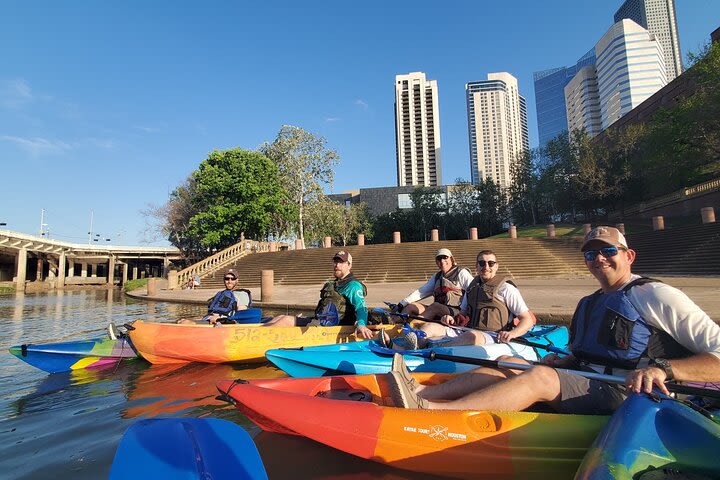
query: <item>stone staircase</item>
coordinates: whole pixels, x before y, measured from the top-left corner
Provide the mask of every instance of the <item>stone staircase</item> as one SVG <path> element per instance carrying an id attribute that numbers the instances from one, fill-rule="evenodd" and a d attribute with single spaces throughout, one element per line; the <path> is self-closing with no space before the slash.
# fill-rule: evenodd
<path id="1" fill-rule="evenodd" d="M 632 234 L 627 235 L 628 245 L 637 252 L 637 258 L 633 267 L 633 272 L 649 275 L 677 275 L 700 276 L 720 276 L 720 222 L 680 227 L 665 230 Z"/>
<path id="2" fill-rule="evenodd" d="M 353 271 L 358 278 L 366 283 L 424 282 L 438 270 L 433 258 L 437 249 L 443 247 L 450 249 L 460 265 L 468 267 L 474 275 L 476 254 L 482 249 L 491 249 L 497 254 L 501 273 L 517 278 L 540 277 L 576 277 L 589 276 L 579 251 L 580 237 L 564 238 L 523 238 L 515 239 L 503 238 L 370 245 L 345 247 L 353 256 Z M 223 288 L 222 275 L 227 268 L 235 268 L 242 286 L 259 286 L 262 269 L 273 269 L 275 284 L 284 285 L 304 285 L 319 284 L 332 276 L 332 255 L 342 247 L 250 254 L 202 279 L 203 288 Z"/>

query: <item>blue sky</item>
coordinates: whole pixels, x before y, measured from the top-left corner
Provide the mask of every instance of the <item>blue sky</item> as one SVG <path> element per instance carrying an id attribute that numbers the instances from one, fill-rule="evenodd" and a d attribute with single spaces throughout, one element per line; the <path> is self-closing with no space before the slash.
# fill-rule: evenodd
<path id="1" fill-rule="evenodd" d="M 485 79 L 488 72 L 507 71 L 518 77 L 521 93 L 527 98 L 531 147 L 538 144 L 532 72 L 573 63 L 605 33 L 621 0 L 433 1 L 296 2 L 214 1 L 60 1 L 5 0 L 0 21 L 0 183 L 3 192 L 0 219 L 10 230 L 38 234 L 42 208 L 53 239 L 85 243 L 93 211 L 93 231 L 117 244 L 167 244 L 144 233 L 144 208 L 165 203 L 169 194 L 214 149 L 238 147 L 253 149 L 274 138 L 282 124 L 298 125 L 323 137 L 340 155 L 333 192 L 361 187 L 390 186 L 396 182 L 393 107 L 395 74 L 421 71 L 438 82 L 444 182 L 470 177 L 464 89 L 465 82 Z M 675 0 L 682 53 L 699 50 L 720 23 L 720 1 Z"/>

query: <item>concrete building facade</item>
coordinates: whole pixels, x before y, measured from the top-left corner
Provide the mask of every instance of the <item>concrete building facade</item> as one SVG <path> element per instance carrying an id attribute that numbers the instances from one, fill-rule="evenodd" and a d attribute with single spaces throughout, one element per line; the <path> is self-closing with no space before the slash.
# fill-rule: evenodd
<path id="1" fill-rule="evenodd" d="M 427 80 L 424 72 L 413 72 L 405 75 L 397 75 L 395 79 L 395 116 L 396 136 L 397 186 L 442 186 L 440 130 L 437 81 Z"/>
<path id="2" fill-rule="evenodd" d="M 683 69 L 675 11 L 674 0 L 626 0 L 615 13 L 614 19 L 616 23 L 624 19 L 629 19 L 646 29 L 657 38 L 663 49 L 663 55 L 668 83 L 682 73 Z"/>
<path id="3" fill-rule="evenodd" d="M 601 120 L 601 126 L 603 130 L 648 98 L 668 83 L 662 47 L 656 37 L 632 20 L 623 19 L 612 26 L 598 42 L 595 47 L 596 57 L 596 70 Z"/>
<path id="4" fill-rule="evenodd" d="M 583 129 L 591 136 L 595 136 L 601 132 L 601 119 L 597 77 L 594 65 L 589 65 L 581 68 L 573 78 L 564 88 L 567 122 L 567 130 L 570 131 Z"/>
<path id="5" fill-rule="evenodd" d="M 485 179 L 489 178 L 502 187 L 508 187 L 512 180 L 510 176 L 510 165 L 521 154 L 529 149 L 526 102 L 524 97 L 519 94 L 517 78 L 506 72 L 488 74 L 488 80 L 466 83 L 466 93 L 470 155 L 471 180 L 474 185 Z"/>

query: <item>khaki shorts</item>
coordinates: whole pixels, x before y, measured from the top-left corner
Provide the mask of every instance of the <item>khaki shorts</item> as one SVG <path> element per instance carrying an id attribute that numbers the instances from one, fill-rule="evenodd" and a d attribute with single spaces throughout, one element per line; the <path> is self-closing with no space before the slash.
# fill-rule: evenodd
<path id="1" fill-rule="evenodd" d="M 590 414 L 601 415 L 610 414 L 616 410 L 627 396 L 620 390 L 619 386 L 596 380 L 589 379 L 575 374 L 557 371 L 559 377 L 561 396 L 559 409 L 560 413 L 579 414 Z"/>

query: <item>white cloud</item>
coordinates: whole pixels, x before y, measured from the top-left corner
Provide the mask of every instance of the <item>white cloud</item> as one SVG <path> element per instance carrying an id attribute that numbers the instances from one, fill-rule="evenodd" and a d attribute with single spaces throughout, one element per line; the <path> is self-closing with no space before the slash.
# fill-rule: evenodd
<path id="1" fill-rule="evenodd" d="M 23 78 L 17 78 L 0 83 L 0 102 L 3 106 L 11 108 L 16 108 L 33 100 L 33 94 L 30 85 Z"/>
<path id="2" fill-rule="evenodd" d="M 339 117 L 327 117 L 324 122 L 331 123 L 337 122 L 341 120 Z"/>
<path id="3" fill-rule="evenodd" d="M 361 99 L 356 99 L 354 103 L 357 107 L 358 106 L 366 111 L 369 107 L 368 103 L 365 100 Z"/>
<path id="4" fill-rule="evenodd" d="M 62 141 L 51 140 L 39 137 L 27 137 L 5 136 L 0 136 L 0 140 L 10 142 L 15 144 L 22 149 L 33 155 L 62 153 L 74 149 L 73 145 L 67 143 Z"/>

